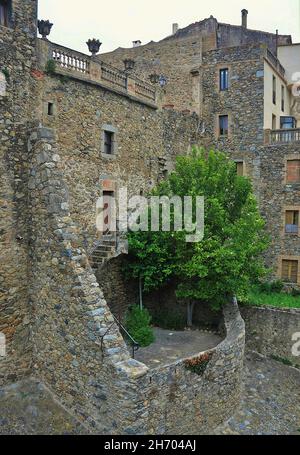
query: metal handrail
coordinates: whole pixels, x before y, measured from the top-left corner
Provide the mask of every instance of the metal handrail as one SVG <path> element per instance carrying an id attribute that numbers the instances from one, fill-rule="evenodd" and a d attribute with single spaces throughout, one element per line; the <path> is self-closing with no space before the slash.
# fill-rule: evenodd
<path id="1" fill-rule="evenodd" d="M 103 345 L 105 336 L 109 333 L 112 327 L 116 324 L 117 324 L 120 329 L 124 332 L 131 342 L 132 344 L 132 357 L 134 360 L 135 356 L 135 352 L 137 352 L 140 347 L 139 343 L 132 337 L 126 329 L 117 318 L 113 315 L 114 321 L 108 328 L 104 335 L 100 336 L 101 342 L 100 346 L 101 344 L 102 358 L 103 356 Z"/>
<path id="2" fill-rule="evenodd" d="M 124 332 L 127 337 L 131 341 L 132 347 L 132 357 L 134 360 L 135 356 L 135 352 L 137 352 L 140 347 L 139 343 L 132 337 L 126 329 L 117 318 L 113 315 L 114 318 L 120 329 Z"/>

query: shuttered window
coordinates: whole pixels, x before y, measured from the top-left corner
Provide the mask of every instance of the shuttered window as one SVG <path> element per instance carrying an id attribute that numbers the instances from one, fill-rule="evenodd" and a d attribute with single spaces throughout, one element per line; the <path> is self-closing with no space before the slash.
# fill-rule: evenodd
<path id="1" fill-rule="evenodd" d="M 298 261 L 296 260 L 283 260 L 282 263 L 282 278 L 284 282 L 293 283 L 297 283 L 298 279 Z"/>
<path id="2" fill-rule="evenodd" d="M 300 183 L 300 160 L 290 160 L 288 161 L 287 162 L 287 183 Z"/>
<path id="3" fill-rule="evenodd" d="M 237 175 L 240 176 L 244 176 L 244 163 L 242 162 L 236 162 L 236 167 Z"/>

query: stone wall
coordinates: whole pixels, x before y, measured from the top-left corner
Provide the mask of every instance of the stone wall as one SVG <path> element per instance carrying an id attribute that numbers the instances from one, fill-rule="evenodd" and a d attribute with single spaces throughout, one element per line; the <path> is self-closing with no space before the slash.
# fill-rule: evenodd
<path id="1" fill-rule="evenodd" d="M 102 55 L 98 58 L 123 70 L 123 60 L 129 58 L 135 60 L 135 67 L 133 73 L 145 80 L 152 74 L 164 75 L 167 79 L 167 85 L 161 93 L 163 104 L 178 110 L 183 110 L 187 109 L 199 113 L 203 99 L 199 90 L 201 82 L 199 76 L 202 64 L 202 54 L 211 50 L 221 49 L 225 52 L 230 52 L 230 48 L 235 47 L 265 44 L 276 54 L 276 42 L 286 44 L 291 42 L 291 37 L 273 34 L 260 31 L 250 30 L 242 27 L 219 23 L 216 18 L 212 17 L 194 23 L 178 31 L 174 34 L 158 42 L 151 41 L 145 45 L 129 49 L 119 48 L 112 52 Z"/>
<path id="2" fill-rule="evenodd" d="M 0 384 L 15 381 L 29 373 L 31 361 L 30 326 L 31 315 L 28 300 L 27 278 L 28 232 L 27 205 L 28 194 L 27 187 L 27 130 L 32 118 L 32 84 L 31 71 L 34 65 L 35 57 L 36 17 L 37 0 L 13 0 L 12 5 L 12 14 L 9 27 L 0 27 L 0 73 L 2 82 L 0 93 L 0 174 L 1 178 L 0 193 L 0 331 L 6 335 L 7 357 L 0 357 Z"/>
<path id="3" fill-rule="evenodd" d="M 105 262 L 102 267 L 98 268 L 95 273 L 98 282 L 104 294 L 110 310 L 118 319 L 122 320 L 124 317 L 129 306 L 138 304 L 139 300 L 139 283 L 135 280 L 127 280 L 124 275 L 123 268 L 126 263 L 126 257 L 120 256 Z"/>
<path id="4" fill-rule="evenodd" d="M 271 245 L 266 254 L 266 259 L 267 263 L 272 269 L 272 279 L 276 279 L 281 278 L 281 263 L 282 259 L 294 258 L 299 260 L 299 277 L 298 286 L 300 286 L 300 245 L 299 236 L 294 234 L 289 234 L 285 232 L 285 210 L 295 207 L 295 209 L 300 206 L 300 184 L 288 184 L 286 181 L 286 165 L 287 159 L 297 159 L 300 157 L 298 144 L 291 144 L 289 145 L 267 145 L 260 151 L 260 204 L 261 210 L 266 221 L 267 230 L 270 235 Z"/>
<path id="5" fill-rule="evenodd" d="M 241 318 L 237 307 L 230 305 L 224 309 L 225 324 L 227 331 L 227 336 L 223 342 L 211 351 L 212 357 L 203 375 L 199 376 L 187 370 L 185 364 L 185 360 L 180 360 L 172 365 L 158 368 L 151 371 L 143 378 L 139 380 L 143 385 L 144 397 L 140 407 L 144 407 L 147 425 L 146 433 L 155 434 L 176 434 L 191 435 L 208 433 L 220 423 L 227 420 L 239 404 L 242 379 L 244 348 L 244 324 Z"/>
<path id="6" fill-rule="evenodd" d="M 300 332 L 300 310 L 292 309 L 281 309 L 266 307 L 246 307 L 244 306 L 240 308 L 246 327 L 246 344 L 248 348 L 267 356 L 276 356 L 285 359 L 289 359 L 292 363 L 300 366 L 300 357 L 292 356 L 292 348 L 297 340 L 292 340 L 293 335 Z"/>
<path id="7" fill-rule="evenodd" d="M 119 376 L 125 367 L 129 375 L 133 369 L 125 343 L 120 334 L 88 263 L 85 251 L 79 248 L 77 236 L 78 230 L 70 217 L 68 193 L 62 174 L 62 167 L 53 131 L 49 129 L 39 128 L 31 134 L 30 145 L 31 165 L 29 187 L 31 191 L 30 205 L 32 231 L 30 241 L 31 248 L 30 253 L 31 268 L 30 279 L 32 317 L 32 332 L 34 347 L 34 373 L 57 395 L 58 399 L 84 423 L 106 433 L 118 433 L 128 424 L 133 424 L 136 415 L 135 400 L 126 404 L 127 396 L 122 387 L 122 381 Z M 138 374 L 145 372 L 145 367 L 138 365 Z"/>
<path id="8" fill-rule="evenodd" d="M 63 168 L 53 130 L 39 128 L 31 133 L 29 152 L 31 159 L 29 187 L 32 232 L 30 238 L 30 258 L 31 262 L 30 281 L 30 296 L 33 315 L 32 328 L 35 373 L 56 394 L 58 399 L 81 419 L 85 424 L 98 431 L 110 434 L 195 434 L 212 428 L 230 416 L 239 402 L 244 348 L 244 326 L 237 307 L 230 305 L 224 310 L 227 338 L 212 351 L 212 357 L 203 376 L 199 377 L 187 370 L 183 360 L 171 366 L 151 372 L 142 364 L 131 359 L 102 293 L 89 265 L 85 251 L 78 245 L 78 229 L 70 217 L 68 191 L 63 178 Z"/>
<path id="9" fill-rule="evenodd" d="M 119 189 L 124 187 L 128 188 L 128 196 L 146 194 L 162 178 L 164 170 L 174 163 L 175 157 L 180 154 L 185 154 L 190 147 L 197 142 L 198 116 L 169 111 L 159 111 L 141 102 L 134 101 L 111 90 L 72 78 L 62 79 L 60 75 L 48 76 L 42 73 L 41 80 L 37 82 L 36 95 L 38 110 L 43 125 L 55 129 L 65 177 L 69 190 L 71 214 L 81 230 L 81 239 L 86 247 L 91 246 L 97 238 L 96 223 L 96 201 L 102 194 L 101 179 L 108 179 L 115 183 L 116 196 Z M 117 148 L 113 156 L 104 156 L 101 152 L 103 125 L 109 125 L 115 129 Z M 49 116 L 45 108 L 50 101 L 55 105 L 55 115 Z"/>

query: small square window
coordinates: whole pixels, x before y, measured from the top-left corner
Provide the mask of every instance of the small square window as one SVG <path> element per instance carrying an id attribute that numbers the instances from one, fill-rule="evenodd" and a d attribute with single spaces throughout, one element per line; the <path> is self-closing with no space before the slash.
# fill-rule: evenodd
<path id="1" fill-rule="evenodd" d="M 228 68 L 225 68 L 220 70 L 220 91 L 224 91 L 228 90 L 229 86 L 229 82 L 228 75 L 229 77 L 229 72 Z"/>
<path id="2" fill-rule="evenodd" d="M 229 130 L 228 129 L 229 122 L 228 121 L 228 115 L 221 115 L 223 116 L 219 116 L 219 135 L 225 137 L 229 136 L 228 135 Z"/>
<path id="3" fill-rule="evenodd" d="M 282 263 L 282 279 L 284 282 L 291 283 L 297 283 L 298 281 L 298 273 L 299 261 L 295 260 L 283 260 Z"/>
<path id="4" fill-rule="evenodd" d="M 108 155 L 112 155 L 114 151 L 113 143 L 114 141 L 114 133 L 109 131 L 104 131 L 104 153 Z"/>
<path id="5" fill-rule="evenodd" d="M 287 163 L 287 183 L 292 183 L 299 184 L 300 182 L 300 160 L 288 160 Z"/>
<path id="6" fill-rule="evenodd" d="M 285 216 L 285 232 L 288 234 L 298 234 L 299 232 L 299 210 L 287 210 Z"/>

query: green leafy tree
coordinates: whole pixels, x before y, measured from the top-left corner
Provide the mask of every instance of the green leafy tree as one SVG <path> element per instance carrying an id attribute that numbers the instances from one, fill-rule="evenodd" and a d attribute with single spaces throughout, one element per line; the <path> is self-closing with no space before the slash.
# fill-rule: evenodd
<path id="1" fill-rule="evenodd" d="M 186 243 L 186 231 L 151 232 L 150 225 L 151 212 L 149 209 L 149 231 L 130 232 L 128 236 L 129 254 L 126 272 L 131 277 L 142 279 L 144 292 L 148 292 L 161 287 L 174 279 L 177 285 L 176 294 L 187 302 L 188 325 L 192 325 L 192 316 L 195 303 L 201 301 L 208 301 L 216 308 L 235 296 L 245 297 L 252 282 L 265 275 L 266 271 L 263 264 L 262 253 L 268 246 L 269 241 L 264 232 L 264 222 L 259 213 L 250 180 L 237 175 L 235 163 L 228 159 L 225 154 L 214 150 L 194 149 L 190 155 L 177 157 L 175 170 L 153 191 L 151 195 L 171 197 L 175 196 L 192 196 L 194 201 L 197 196 L 204 196 L 205 204 L 205 229 L 203 241 L 195 243 Z M 171 209 L 171 218 L 174 223 L 174 209 Z"/>

